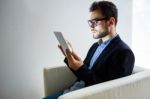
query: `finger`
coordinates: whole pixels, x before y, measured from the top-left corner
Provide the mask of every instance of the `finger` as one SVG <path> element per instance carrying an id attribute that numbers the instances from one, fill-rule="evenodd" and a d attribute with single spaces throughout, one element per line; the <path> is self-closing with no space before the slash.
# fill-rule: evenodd
<path id="1" fill-rule="evenodd" d="M 74 61 L 74 60 L 73 56 L 72 56 L 70 51 L 67 49 L 66 50 L 67 59 L 70 61 Z"/>
<path id="2" fill-rule="evenodd" d="M 64 52 L 62 46 L 60 45 L 58 45 L 58 48 L 63 52 Z"/>
<path id="3" fill-rule="evenodd" d="M 68 45 L 71 47 L 72 53 L 74 57 L 74 58 L 79 60 L 81 58 L 77 56 L 77 55 L 73 50 L 73 48 L 71 44 L 68 40 L 66 40 Z"/>
<path id="4" fill-rule="evenodd" d="M 60 45 L 58 45 L 58 47 L 61 51 L 62 50 L 62 46 Z"/>
<path id="5" fill-rule="evenodd" d="M 72 51 L 73 51 L 73 49 L 71 44 L 68 40 L 68 45 L 69 45 Z"/>
<path id="6" fill-rule="evenodd" d="M 73 50 L 73 48 L 71 44 L 68 40 L 66 40 L 68 45 L 70 46 L 71 50 L 72 52 Z"/>
<path id="7" fill-rule="evenodd" d="M 66 56 L 64 51 L 61 45 L 58 45 L 59 50 L 60 49 L 64 56 Z"/>

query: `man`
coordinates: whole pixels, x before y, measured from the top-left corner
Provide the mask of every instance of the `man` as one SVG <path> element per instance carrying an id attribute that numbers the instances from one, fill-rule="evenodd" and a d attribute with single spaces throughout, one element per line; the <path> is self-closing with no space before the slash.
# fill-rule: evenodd
<path id="1" fill-rule="evenodd" d="M 93 34 L 93 38 L 95 39 L 99 39 L 99 41 L 93 44 L 89 50 L 87 55 L 84 61 L 82 61 L 80 57 L 73 51 L 71 52 L 68 50 L 66 50 L 67 56 L 66 54 L 65 62 L 73 73 L 77 76 L 78 80 L 74 84 L 74 85 L 67 89 L 62 93 L 66 93 L 75 90 L 92 85 L 103 82 L 122 77 L 127 76 L 131 74 L 134 66 L 134 62 L 135 60 L 134 55 L 130 48 L 121 40 L 119 36 L 116 32 L 117 19 L 118 13 L 116 6 L 111 2 L 107 1 L 98 1 L 100 2 L 95 2 L 91 5 L 90 10 L 90 16 L 89 25 Z M 56 99 L 59 95 L 63 94 L 61 93 L 57 93 L 57 96 L 55 93 Z M 64 53 L 61 46 L 59 46 L 59 47 L 63 53 Z M 49 98 L 47 99 L 51 99 L 53 98 Z"/>

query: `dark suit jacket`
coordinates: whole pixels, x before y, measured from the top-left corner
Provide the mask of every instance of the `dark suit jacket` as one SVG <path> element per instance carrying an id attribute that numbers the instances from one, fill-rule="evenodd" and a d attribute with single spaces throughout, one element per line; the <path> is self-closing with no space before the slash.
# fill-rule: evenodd
<path id="1" fill-rule="evenodd" d="M 80 79 L 78 80 L 83 80 L 87 86 L 103 82 L 122 77 L 127 76 L 131 74 L 134 66 L 134 62 L 135 60 L 134 55 L 130 48 L 120 39 L 119 35 L 117 35 L 109 44 L 103 51 L 94 64 L 91 70 L 89 69 L 88 69 L 90 62 L 91 59 L 98 46 L 98 44 L 97 42 L 93 44 L 91 48 L 90 48 L 88 53 L 84 61 L 84 65 L 76 71 L 74 71 L 71 69 L 74 74 Z M 67 65 L 67 60 L 65 60 L 65 61 Z"/>

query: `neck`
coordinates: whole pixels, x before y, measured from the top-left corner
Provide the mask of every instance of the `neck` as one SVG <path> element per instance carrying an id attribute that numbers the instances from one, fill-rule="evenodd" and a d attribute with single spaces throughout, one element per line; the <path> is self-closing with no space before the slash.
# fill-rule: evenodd
<path id="1" fill-rule="evenodd" d="M 111 32 L 110 30 L 109 34 L 102 38 L 103 43 L 104 42 L 110 39 L 115 37 L 117 35 L 116 30 L 114 27 L 112 30 L 111 28 Z"/>

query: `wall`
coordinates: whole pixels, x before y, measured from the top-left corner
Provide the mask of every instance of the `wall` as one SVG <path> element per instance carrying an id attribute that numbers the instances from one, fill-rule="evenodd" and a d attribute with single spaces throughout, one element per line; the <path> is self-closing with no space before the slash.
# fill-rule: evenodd
<path id="1" fill-rule="evenodd" d="M 93 0 L 49 0 L 0 0 L 0 99 L 39 99 L 44 96 L 43 77 L 43 68 L 48 65 L 64 65 L 63 60 L 63 56 L 57 47 L 58 43 L 53 33 L 54 30 L 58 30 L 63 32 L 66 38 L 71 42 L 73 46 L 75 51 L 80 55 L 83 60 L 86 55 L 88 49 L 94 41 L 90 32 L 87 22 L 89 18 L 89 14 L 88 9 Z M 123 40 L 125 40 L 131 46 L 131 24 L 132 0 L 112 0 L 117 4 L 119 11 L 119 22 L 117 28 L 119 33 Z"/>
<path id="2" fill-rule="evenodd" d="M 135 53 L 136 59 L 135 63 L 138 67 L 139 66 L 143 67 L 148 68 L 150 69 L 150 65 L 149 61 L 150 53 L 149 54 L 150 48 L 149 44 L 150 40 L 150 29 L 149 31 L 150 25 L 150 19 L 149 21 L 150 13 L 150 7 L 149 5 L 150 1 L 148 0 L 133 0 L 133 27 L 132 25 L 133 29 L 133 31 L 132 38 L 133 36 L 132 45 L 133 49 Z"/>

